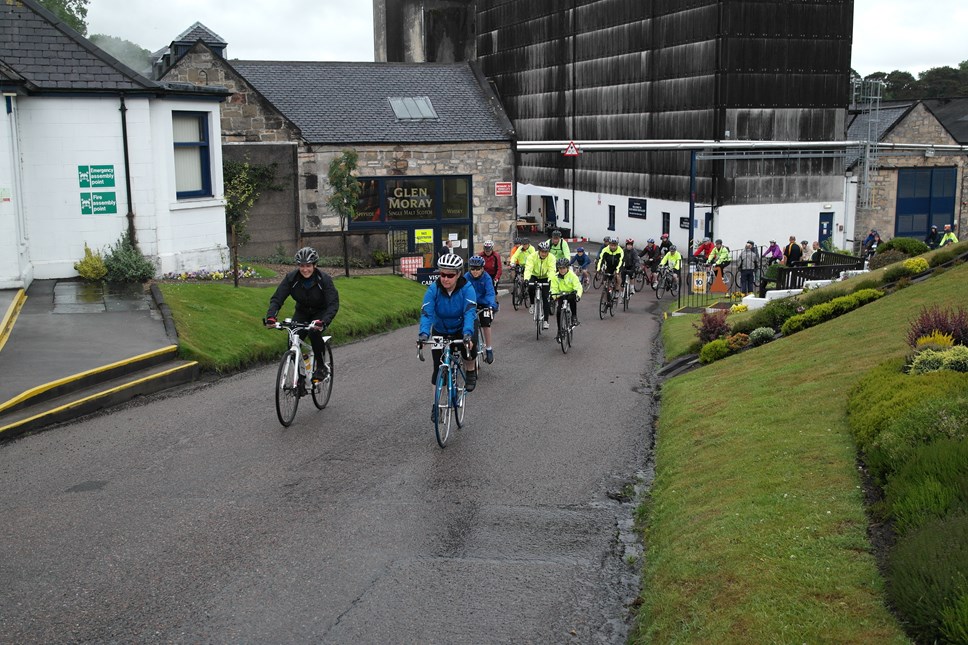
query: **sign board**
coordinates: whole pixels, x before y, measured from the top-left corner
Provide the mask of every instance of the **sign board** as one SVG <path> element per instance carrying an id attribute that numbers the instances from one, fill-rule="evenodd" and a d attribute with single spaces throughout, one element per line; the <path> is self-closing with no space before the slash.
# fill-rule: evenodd
<path id="1" fill-rule="evenodd" d="M 685 229 L 690 229 L 690 217 L 680 217 L 680 228 Z"/>
<path id="2" fill-rule="evenodd" d="M 400 258 L 400 270 L 403 275 L 413 278 L 415 277 L 418 269 L 424 269 L 424 260 L 423 256 L 405 256 Z"/>
<path id="3" fill-rule="evenodd" d="M 708 285 L 707 280 L 708 273 L 700 270 L 692 273 L 692 293 L 697 294 L 706 294 Z"/>
<path id="4" fill-rule="evenodd" d="M 581 151 L 577 147 L 574 141 L 570 141 L 568 145 L 562 154 L 567 157 L 576 157 L 580 155 Z"/>
<path id="5" fill-rule="evenodd" d="M 647 207 L 647 200 L 640 198 L 629 198 L 628 213 L 628 217 L 639 219 L 646 219 Z"/>
<path id="6" fill-rule="evenodd" d="M 113 165 L 91 165 L 89 166 L 78 166 L 78 171 L 79 187 L 84 188 L 110 188 L 115 187 L 115 171 Z"/>
<path id="7" fill-rule="evenodd" d="M 505 197 L 512 196 L 513 192 L 513 186 L 512 182 L 508 181 L 500 181 L 495 183 L 494 193 L 496 197 Z"/>
<path id="8" fill-rule="evenodd" d="M 438 275 L 436 269 L 426 268 L 421 268 L 416 271 L 416 278 L 418 282 L 425 285 L 429 285 L 438 280 Z"/>
<path id="9" fill-rule="evenodd" d="M 117 214 L 117 202 L 116 193 L 112 192 L 80 192 L 81 208 L 81 215 L 113 214 Z"/>
<path id="10" fill-rule="evenodd" d="M 433 244 L 433 229 L 414 229 L 414 238 L 415 244 Z"/>

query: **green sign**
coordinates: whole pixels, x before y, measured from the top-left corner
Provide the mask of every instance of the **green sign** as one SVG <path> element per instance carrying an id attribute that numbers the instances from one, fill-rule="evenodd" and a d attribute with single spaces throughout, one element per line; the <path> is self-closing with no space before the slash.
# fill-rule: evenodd
<path id="1" fill-rule="evenodd" d="M 83 188 L 106 188 L 115 187 L 115 171 L 113 165 L 92 165 L 90 166 L 78 166 L 79 187 Z"/>
<path id="2" fill-rule="evenodd" d="M 81 204 L 81 215 L 113 214 L 117 214 L 117 200 L 115 192 L 80 192 Z"/>

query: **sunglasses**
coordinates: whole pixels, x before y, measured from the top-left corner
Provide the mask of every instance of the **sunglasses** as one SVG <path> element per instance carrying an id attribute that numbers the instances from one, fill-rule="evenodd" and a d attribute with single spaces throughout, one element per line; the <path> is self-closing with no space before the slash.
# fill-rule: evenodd
<path id="1" fill-rule="evenodd" d="M 441 278 L 446 278 L 451 279 L 456 278 L 458 274 L 457 273 L 441 272 L 439 274 L 440 279 Z"/>

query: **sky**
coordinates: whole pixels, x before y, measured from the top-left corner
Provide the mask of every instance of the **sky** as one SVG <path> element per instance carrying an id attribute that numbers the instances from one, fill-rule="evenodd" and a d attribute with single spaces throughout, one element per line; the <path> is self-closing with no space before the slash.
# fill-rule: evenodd
<path id="1" fill-rule="evenodd" d="M 124 0 L 90 0 L 88 7 L 88 34 L 101 33 L 129 40 L 151 51 L 161 49 L 198 20 L 228 43 L 227 57 L 251 60 L 296 60 L 373 61 L 372 0 L 169 0 L 164 3 Z M 932 67 L 955 66 L 968 59 L 968 39 L 964 36 L 968 23 L 968 0 L 855 0 L 852 67 L 863 76 L 878 71 L 906 70 L 914 75 Z"/>

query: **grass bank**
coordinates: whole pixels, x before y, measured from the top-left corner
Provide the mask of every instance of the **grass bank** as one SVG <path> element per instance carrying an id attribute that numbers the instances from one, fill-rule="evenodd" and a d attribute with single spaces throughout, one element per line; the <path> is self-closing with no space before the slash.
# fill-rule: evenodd
<path id="1" fill-rule="evenodd" d="M 275 286 L 234 288 L 231 284 L 209 283 L 160 283 L 159 287 L 172 312 L 179 338 L 179 352 L 182 357 L 199 361 L 203 369 L 224 372 L 277 358 L 286 347 L 287 334 L 263 328 L 262 321 Z M 340 296 L 340 310 L 329 331 L 337 344 L 414 323 L 418 320 L 421 302 L 426 286 L 397 276 L 368 276 L 356 278 L 341 278 L 334 281 Z M 291 298 L 280 312 L 279 319 L 292 315 L 294 308 Z"/>
<path id="2" fill-rule="evenodd" d="M 657 473 L 649 506 L 642 511 L 648 518 L 643 601 L 635 643 L 777 642 L 898 643 L 909 641 L 884 605 L 884 586 L 867 538 L 867 520 L 853 441 L 847 428 L 846 394 L 861 374 L 890 357 L 903 357 L 907 350 L 903 333 L 923 305 L 968 306 L 968 265 L 963 265 L 816 327 L 717 362 L 664 383 L 656 446 Z"/>

